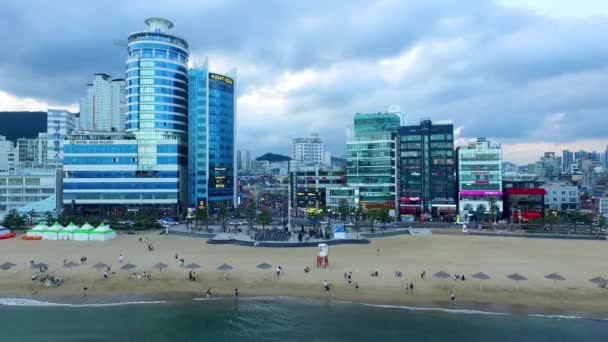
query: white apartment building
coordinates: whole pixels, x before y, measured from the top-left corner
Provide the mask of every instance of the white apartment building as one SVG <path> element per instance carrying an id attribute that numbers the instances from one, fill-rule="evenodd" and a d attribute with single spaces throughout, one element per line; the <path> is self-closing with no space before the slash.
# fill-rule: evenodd
<path id="1" fill-rule="evenodd" d="M 37 138 L 32 139 L 30 138 L 20 138 L 17 140 L 16 149 L 19 156 L 19 169 L 45 168 L 47 164 L 47 147 L 48 139 L 46 133 L 39 133 Z"/>
<path id="2" fill-rule="evenodd" d="M 6 137 L 0 135 L 0 173 L 5 172 L 13 172 L 18 164 L 19 163 L 18 154 L 12 141 L 6 139 Z"/>
<path id="3" fill-rule="evenodd" d="M 110 75 L 99 73 L 95 75 L 93 83 L 87 84 L 86 95 L 80 100 L 80 125 L 78 128 L 85 131 L 115 131 L 120 132 L 124 131 L 125 127 L 126 99 L 126 83 L 124 79 L 111 79 Z"/>
<path id="4" fill-rule="evenodd" d="M 47 163 L 50 165 L 62 165 L 63 157 L 63 153 L 64 137 L 68 134 L 72 133 L 75 129 L 75 115 L 72 113 L 65 110 L 59 110 L 49 109 L 47 112 Z"/>
<path id="5" fill-rule="evenodd" d="M 318 134 L 313 134 L 308 138 L 299 138 L 293 139 L 292 152 L 292 160 L 300 162 L 308 162 L 318 164 L 324 164 L 324 147 L 322 139 L 320 139 Z"/>

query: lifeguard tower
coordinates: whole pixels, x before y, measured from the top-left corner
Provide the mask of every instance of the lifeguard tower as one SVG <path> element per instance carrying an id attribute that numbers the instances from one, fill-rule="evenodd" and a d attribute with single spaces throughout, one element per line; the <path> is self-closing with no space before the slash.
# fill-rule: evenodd
<path id="1" fill-rule="evenodd" d="M 319 250 L 317 258 L 317 268 L 321 267 L 325 268 L 329 265 L 329 261 L 328 256 L 329 248 L 327 244 L 321 243 L 319 245 L 318 243 Z"/>

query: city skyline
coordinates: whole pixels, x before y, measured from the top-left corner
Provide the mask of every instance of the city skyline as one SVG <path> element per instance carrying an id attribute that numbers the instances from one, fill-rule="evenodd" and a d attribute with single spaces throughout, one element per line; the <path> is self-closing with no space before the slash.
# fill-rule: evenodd
<path id="1" fill-rule="evenodd" d="M 77 112 L 77 103 L 93 73 L 123 74 L 124 50 L 112 44 L 134 30 L 144 17 L 162 14 L 180 25 L 176 33 L 189 39 L 196 48 L 191 55 L 191 63 L 201 65 L 207 56 L 214 62 L 213 69 L 223 72 L 236 65 L 239 70 L 237 148 L 250 148 L 254 157 L 270 151 L 289 155 L 291 139 L 318 131 L 328 150 L 338 155 L 345 151 L 346 128 L 356 112 L 381 112 L 390 104 L 400 105 L 408 124 L 416 124 L 423 116 L 434 120 L 449 119 L 454 120 L 456 147 L 481 135 L 503 145 L 505 160 L 522 164 L 536 161 L 544 151 L 579 150 L 604 150 L 607 143 L 603 113 L 608 106 L 602 91 L 608 78 L 608 53 L 596 32 L 608 29 L 607 5 L 598 1 L 572 7 L 563 1 L 537 2 L 533 7 L 520 1 L 470 1 L 466 5 L 437 2 L 380 3 L 371 7 L 359 4 L 347 7 L 340 4 L 287 6 L 270 2 L 258 5 L 253 13 L 246 3 L 228 4 L 218 3 L 190 4 L 188 12 L 178 5 L 167 7 L 155 2 L 107 5 L 86 4 L 84 10 L 73 11 L 73 2 L 61 1 L 47 8 L 42 4 L 0 4 L 3 30 L 21 42 L 0 58 L 0 110 L 67 108 Z M 37 12 L 60 18 L 53 30 L 37 24 Z M 267 22 L 262 18 L 272 10 L 276 20 Z M 222 25 L 227 17 L 240 25 Z M 325 41 L 318 41 L 319 32 L 324 32 Z M 534 41 L 544 42 L 541 50 Z M 104 25 L 110 17 L 113 25 Z M 212 32 L 204 36 L 195 32 Z"/>

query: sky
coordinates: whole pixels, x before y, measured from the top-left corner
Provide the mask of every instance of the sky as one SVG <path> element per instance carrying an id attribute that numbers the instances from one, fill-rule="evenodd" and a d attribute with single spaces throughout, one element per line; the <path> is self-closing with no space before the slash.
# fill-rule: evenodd
<path id="1" fill-rule="evenodd" d="M 0 61 L 0 110 L 45 110 L 50 107 L 78 111 L 78 101 L 95 74 L 101 72 L 124 78 L 125 48 L 113 45 L 115 40 L 125 40 L 130 33 L 146 29 L 143 20 L 148 17 L 164 17 L 176 24 L 172 32 L 189 40 L 192 66 L 201 65 L 207 57 L 212 71 L 224 72 L 237 67 L 237 149 L 251 149 L 253 157 L 268 152 L 291 154 L 291 139 L 319 132 L 329 151 L 338 156 L 344 153 L 347 127 L 352 125 L 353 114 L 382 112 L 390 105 L 399 105 L 407 124 L 417 124 L 421 118 L 453 121 L 459 145 L 482 135 L 503 146 L 505 160 L 520 163 L 534 162 L 544 151 L 579 150 L 604 150 L 608 144 L 608 47 L 605 37 L 608 32 L 608 0 L 477 0 L 279 1 L 181 0 L 113 1 L 23 1 L 0 1 L 0 31 L 4 41 Z"/>

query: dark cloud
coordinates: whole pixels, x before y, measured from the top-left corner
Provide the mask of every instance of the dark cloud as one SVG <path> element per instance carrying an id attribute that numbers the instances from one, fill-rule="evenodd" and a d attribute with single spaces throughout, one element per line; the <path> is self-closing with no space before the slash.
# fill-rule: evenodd
<path id="1" fill-rule="evenodd" d="M 352 115 L 357 112 L 379 112 L 392 103 L 402 106 L 408 122 L 417 122 L 419 118 L 452 119 L 456 126 L 463 126 L 463 136 L 489 136 L 514 142 L 532 142 L 538 139 L 552 139 L 557 142 L 606 138 L 608 99 L 604 93 L 608 80 L 608 49 L 603 33 L 608 31 L 608 19 L 604 17 L 581 19 L 557 19 L 501 6 L 487 0 L 457 1 L 429 0 L 401 1 L 212 1 L 198 2 L 182 1 L 51 1 L 5 1 L 0 4 L 0 29 L 5 47 L 0 55 L 0 90 L 21 97 L 30 97 L 60 105 L 76 103 L 95 72 L 104 72 L 121 77 L 124 72 L 125 49 L 113 46 L 113 40 L 125 40 L 129 33 L 144 29 L 143 19 L 152 16 L 167 17 L 175 23 L 174 32 L 189 40 L 193 57 L 200 63 L 205 56 L 227 59 L 239 69 L 238 86 L 240 95 L 258 94 L 257 99 L 239 107 L 239 144 L 263 152 L 271 149 L 288 154 L 291 138 L 317 132 L 323 136 L 330 150 L 339 155 L 344 148 L 345 126 L 352 124 Z M 293 79 L 308 72 L 312 73 L 311 79 L 292 86 Z"/>

